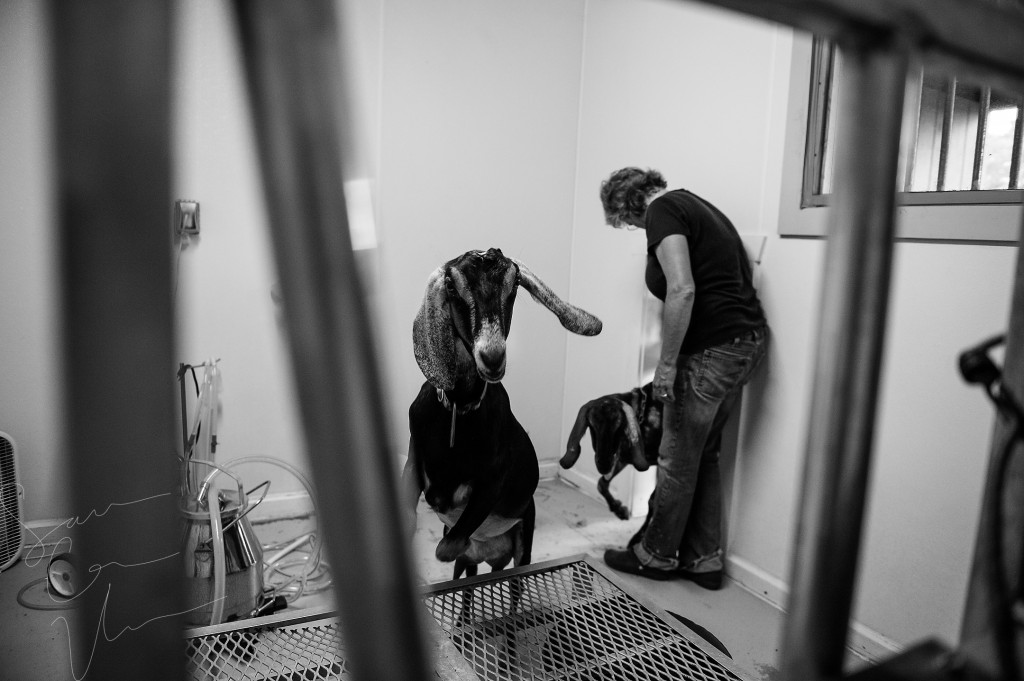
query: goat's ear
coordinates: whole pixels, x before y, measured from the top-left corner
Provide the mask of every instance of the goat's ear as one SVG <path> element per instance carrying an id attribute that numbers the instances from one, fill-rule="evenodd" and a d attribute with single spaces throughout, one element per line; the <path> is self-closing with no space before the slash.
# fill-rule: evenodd
<path id="1" fill-rule="evenodd" d="M 454 388 L 456 369 L 456 358 L 452 328 L 452 322 L 449 312 L 445 279 L 446 275 L 445 268 L 441 267 L 434 271 L 428 280 L 423 302 L 413 322 L 413 336 L 414 354 L 421 371 L 429 382 L 437 388 L 449 390 Z"/>
<path id="2" fill-rule="evenodd" d="M 589 416 L 590 412 L 594 407 L 596 401 L 592 401 L 585 404 L 580 408 L 575 422 L 569 436 L 565 453 L 559 462 L 561 467 L 565 469 L 571 468 L 577 461 L 581 453 L 580 443 L 589 425 Z"/>
<path id="3" fill-rule="evenodd" d="M 650 464 L 648 462 L 644 451 L 644 447 L 641 437 L 641 432 L 637 418 L 632 406 L 625 402 L 622 402 L 622 408 L 626 421 L 626 435 L 629 442 L 631 453 L 631 462 L 638 471 L 644 471 L 648 469 Z"/>
<path id="4" fill-rule="evenodd" d="M 551 289 L 519 261 L 512 259 L 518 267 L 520 272 L 520 283 L 531 295 L 538 302 L 543 305 L 556 315 L 563 327 L 576 334 L 587 336 L 597 335 L 602 329 L 602 322 L 594 315 L 568 303 L 559 298 Z"/>

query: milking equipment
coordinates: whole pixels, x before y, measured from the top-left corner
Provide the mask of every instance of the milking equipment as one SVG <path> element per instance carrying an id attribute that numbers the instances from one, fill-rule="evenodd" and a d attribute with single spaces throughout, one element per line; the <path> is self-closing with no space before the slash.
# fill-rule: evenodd
<path id="1" fill-rule="evenodd" d="M 263 495 L 254 502 L 250 501 L 239 477 L 225 467 L 215 463 L 217 397 L 220 387 L 218 360 L 212 360 L 200 365 L 204 368 L 202 386 L 195 378 L 195 366 L 179 365 L 178 379 L 180 384 L 184 454 L 182 458 L 180 508 L 183 524 L 181 541 L 186 589 L 186 624 L 194 626 L 210 625 L 256 615 L 270 608 L 275 599 L 264 593 L 263 572 L 263 551 L 247 516 L 265 497 L 270 481 L 250 490 L 250 494 L 263 486 Z M 190 370 L 197 389 L 197 395 L 192 430 L 188 430 L 185 377 Z M 220 476 L 227 476 L 234 484 L 232 489 L 217 489 L 213 483 Z"/>

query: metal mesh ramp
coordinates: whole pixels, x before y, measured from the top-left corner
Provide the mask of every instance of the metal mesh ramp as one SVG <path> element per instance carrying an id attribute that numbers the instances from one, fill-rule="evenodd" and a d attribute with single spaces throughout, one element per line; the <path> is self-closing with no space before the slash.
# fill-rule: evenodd
<path id="1" fill-rule="evenodd" d="M 739 681 L 740 677 L 726 668 L 713 654 L 631 596 L 585 560 L 542 569 L 532 569 L 503 579 L 447 588 L 426 595 L 425 602 L 438 623 L 482 680 L 510 679 L 651 680 Z"/>
<path id="2" fill-rule="evenodd" d="M 314 681 L 351 678 L 347 672 L 339 624 L 336 618 L 294 624 L 265 625 L 222 631 L 220 627 L 209 627 L 212 632 L 186 637 L 187 679 L 199 681 L 246 680 Z"/>
<path id="3" fill-rule="evenodd" d="M 451 641 L 445 649 L 460 657 L 457 668 L 466 672 L 450 676 L 494 681 L 540 679 L 608 680 L 741 681 L 741 677 L 727 666 L 729 661 L 680 624 L 661 616 L 617 585 L 614 576 L 584 558 L 551 562 L 427 587 L 422 600 L 439 627 L 435 637 Z M 320 615 L 302 621 L 282 619 L 255 627 L 239 628 L 237 624 L 206 628 L 186 637 L 190 680 L 265 679 L 311 680 L 348 678 L 337 618 Z M 440 678 L 450 678 L 440 663 L 434 673 Z"/>

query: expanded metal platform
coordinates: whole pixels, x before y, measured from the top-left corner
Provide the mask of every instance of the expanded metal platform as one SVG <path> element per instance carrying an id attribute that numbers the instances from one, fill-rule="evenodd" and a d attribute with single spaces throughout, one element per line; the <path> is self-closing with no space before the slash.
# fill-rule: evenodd
<path id="1" fill-rule="evenodd" d="M 535 679 L 741 681 L 742 677 L 721 653 L 662 610 L 630 594 L 615 575 L 587 557 L 575 557 L 429 586 L 423 593 L 423 602 L 437 624 L 435 677 L 444 679 L 519 680 Z M 195 681 L 277 679 L 348 679 L 339 620 L 327 612 L 299 619 L 278 617 L 186 631 L 189 677 Z"/>

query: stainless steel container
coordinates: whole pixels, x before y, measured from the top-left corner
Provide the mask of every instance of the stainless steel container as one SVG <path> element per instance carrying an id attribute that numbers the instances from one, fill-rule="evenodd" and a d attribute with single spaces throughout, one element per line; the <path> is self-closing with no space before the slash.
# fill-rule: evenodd
<path id="1" fill-rule="evenodd" d="M 219 503 L 224 548 L 225 584 L 223 607 L 223 621 L 249 617 L 259 605 L 263 595 L 263 551 L 251 525 L 235 495 L 223 491 L 210 497 L 210 503 Z M 190 498 L 181 512 L 184 520 L 182 544 L 183 563 L 185 578 L 186 606 L 191 610 L 184 616 L 189 626 L 208 626 L 214 613 L 216 569 L 214 563 L 213 531 L 208 505 Z"/>

